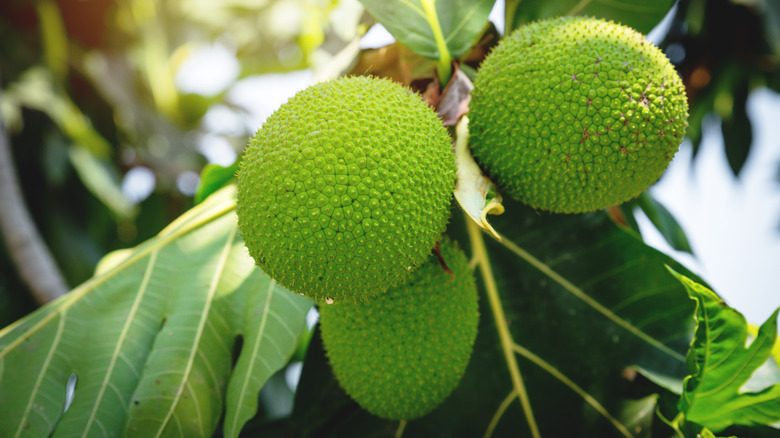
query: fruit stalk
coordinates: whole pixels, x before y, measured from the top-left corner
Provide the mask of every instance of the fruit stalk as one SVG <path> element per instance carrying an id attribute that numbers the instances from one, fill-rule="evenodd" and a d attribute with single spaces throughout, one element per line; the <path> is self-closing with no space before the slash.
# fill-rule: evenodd
<path id="1" fill-rule="evenodd" d="M 507 365 L 515 391 L 520 401 L 533 438 L 540 438 L 540 433 L 535 419 L 527 392 L 514 354 L 514 344 L 501 303 L 501 299 L 498 295 L 498 290 L 489 261 L 482 234 L 478 227 L 471 221 L 467 221 L 468 231 L 474 258 L 478 261 L 478 265 L 484 282 L 487 295 Z"/>

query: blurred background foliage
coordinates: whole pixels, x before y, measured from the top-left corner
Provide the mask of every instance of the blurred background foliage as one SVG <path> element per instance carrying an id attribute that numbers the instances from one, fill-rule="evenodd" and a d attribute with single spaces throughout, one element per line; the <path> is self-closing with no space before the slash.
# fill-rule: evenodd
<path id="1" fill-rule="evenodd" d="M 350 66 L 377 74 L 400 75 L 410 82 L 419 78 L 421 67 L 432 76 L 432 64 L 397 46 L 381 51 L 364 51 L 358 59 L 359 39 L 373 23 L 356 0 L 170 0 L 5 0 L 0 3 L 0 114 L 6 126 L 26 203 L 70 287 L 89 279 L 98 260 L 111 250 L 133 246 L 154 235 L 192 205 L 201 170 L 209 162 L 229 167 L 263 120 L 252 120 L 241 96 L 241 83 L 263 75 L 303 70 L 311 72 L 313 80 L 347 71 Z M 721 118 L 727 156 L 734 174 L 738 174 L 751 148 L 751 124 L 745 108 L 747 97 L 758 86 L 780 91 L 780 2 L 772 0 L 680 0 L 672 10 L 669 28 L 661 45 L 683 76 L 691 103 L 689 136 L 696 147 L 702 138 L 702 126 L 713 116 Z M 5 326 L 37 307 L 9 259 L 6 247 L 0 244 L 0 326 Z M 489 27 L 477 48 L 464 57 L 474 67 L 495 40 L 495 29 Z M 194 61 L 205 56 L 223 63 L 205 74 L 220 74 L 202 81 Z M 536 17 L 511 16 L 515 25 Z M 508 14 L 518 1 L 507 1 Z"/>
<path id="2" fill-rule="evenodd" d="M 263 0 L 178 0 L 162 2 L 151 0 L 5 0 L 0 3 L 0 83 L 3 89 L 0 110 L 10 141 L 25 200 L 44 239 L 71 288 L 90 277 L 98 260 L 109 251 L 135 245 L 149 238 L 191 206 L 201 170 L 209 161 L 229 166 L 261 122 L 249 119 L 246 109 L 232 102 L 227 93 L 244 79 L 259 75 L 305 69 L 317 70 L 332 64 L 332 57 L 348 46 L 357 51 L 357 36 L 367 28 L 358 24 L 369 20 L 357 1 Z M 36 305 L 10 260 L 5 245 L 0 245 L 0 326 L 4 326 L 34 309 Z M 186 63 L 205 53 L 222 55 L 221 77 L 204 80 L 217 86 L 198 87 L 196 70 L 189 81 L 176 76 L 186 68 Z M 221 123 L 226 115 L 246 122 L 238 125 Z"/>

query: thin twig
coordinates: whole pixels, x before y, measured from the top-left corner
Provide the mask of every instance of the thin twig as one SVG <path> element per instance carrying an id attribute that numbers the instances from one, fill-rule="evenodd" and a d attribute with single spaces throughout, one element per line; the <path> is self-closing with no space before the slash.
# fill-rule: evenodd
<path id="1" fill-rule="evenodd" d="M 22 278 L 29 288 L 36 301 L 42 305 L 65 294 L 68 288 L 49 251 L 37 230 L 24 201 L 13 162 L 10 143 L 2 118 L 0 116 L 0 233 L 5 241 L 11 258 Z"/>

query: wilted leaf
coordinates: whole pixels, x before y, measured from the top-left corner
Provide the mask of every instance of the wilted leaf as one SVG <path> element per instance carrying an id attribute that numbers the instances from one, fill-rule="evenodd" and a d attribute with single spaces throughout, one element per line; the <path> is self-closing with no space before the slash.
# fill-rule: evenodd
<path id="1" fill-rule="evenodd" d="M 745 385 L 756 370 L 770 358 L 777 336 L 777 322 L 778 310 L 761 326 L 755 339 L 747 346 L 748 327 L 744 318 L 739 312 L 725 304 L 715 293 L 685 276 L 674 273 L 687 290 L 690 296 L 697 304 L 695 319 L 697 326 L 694 339 L 688 352 L 687 361 L 690 374 L 684 381 L 683 392 L 678 408 L 688 421 L 696 423 L 715 432 L 719 432 L 731 425 L 765 425 L 780 421 L 780 381 L 757 392 L 747 392 Z"/>
<path id="2" fill-rule="evenodd" d="M 281 368 L 295 349 L 310 302 L 279 288 L 256 268 L 237 233 L 233 187 L 227 187 L 181 217 L 155 237 L 127 253 L 117 254 L 91 279 L 68 294 L 0 332 L 0 436 L 92 436 L 120 435 L 123 429 L 134 436 L 212 436 L 227 402 L 228 412 L 245 411 L 257 405 L 224 395 L 229 384 L 241 387 L 239 398 L 257 390 L 273 371 Z M 71 374 L 78 379 L 72 404 L 63 416 L 67 384 Z M 233 373 L 233 348 L 238 334 L 245 339 L 238 365 Z M 236 422 L 239 428 L 243 415 Z"/>
<path id="3" fill-rule="evenodd" d="M 437 105 L 437 111 L 445 126 L 455 126 L 458 122 L 468 111 L 468 105 L 470 101 L 470 93 L 473 89 L 472 81 L 468 77 L 461 69 L 455 68 L 454 73 L 452 78 L 443 91 Z"/>
<path id="4" fill-rule="evenodd" d="M 500 239 L 500 237 L 487 220 L 487 214 L 499 215 L 503 213 L 504 207 L 493 183 L 484 175 L 472 156 L 468 147 L 468 118 L 464 116 L 456 128 L 455 152 L 457 168 L 457 181 L 454 196 L 459 205 L 472 221 L 495 238 Z"/>
<path id="5" fill-rule="evenodd" d="M 429 78 L 435 63 L 412 52 L 404 46 L 397 42 L 377 49 L 369 49 L 361 51 L 355 64 L 348 75 L 368 75 L 388 78 L 394 81 L 408 86 L 415 80 L 423 78 Z"/>

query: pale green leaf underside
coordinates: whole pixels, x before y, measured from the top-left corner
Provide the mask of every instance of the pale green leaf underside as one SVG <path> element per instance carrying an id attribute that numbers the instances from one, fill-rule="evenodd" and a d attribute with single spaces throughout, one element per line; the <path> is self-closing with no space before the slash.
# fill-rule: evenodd
<path id="1" fill-rule="evenodd" d="M 269 378 L 287 362 L 291 353 L 290 346 L 295 346 L 304 326 L 300 322 L 312 305 L 309 300 L 289 293 L 266 275 L 258 280 L 259 287 L 247 296 L 243 322 L 245 331 L 243 348 L 236 364 L 227 389 L 227 409 L 224 427 L 225 437 L 237 437 L 242 427 L 257 411 L 257 394 Z M 262 277 L 257 270 L 255 275 Z M 298 322 L 294 326 L 289 323 Z"/>
<path id="2" fill-rule="evenodd" d="M 182 216 L 155 237 L 129 252 L 114 256 L 97 275 L 62 298 L 0 332 L 0 436 L 62 436 L 119 436 L 124 432 L 130 436 L 211 436 L 227 404 L 227 412 L 256 409 L 256 404 L 224 397 L 229 383 L 252 379 L 254 396 L 270 374 L 282 367 L 295 349 L 310 302 L 279 288 L 268 288 L 272 281 L 255 267 L 238 234 L 234 206 L 234 187 L 227 187 Z M 262 339 L 248 352 L 246 342 L 240 355 L 264 366 L 245 366 L 231 374 L 234 341 L 240 333 L 247 339 Z M 74 401 L 64 416 L 65 385 L 71 373 L 78 377 Z M 273 322 L 262 329 L 244 314 L 250 313 Z M 261 300 L 270 294 L 276 299 L 270 303 Z"/>
<path id="3" fill-rule="evenodd" d="M 487 23 L 487 19 L 495 0 L 401 0 L 397 1 L 375 0 L 360 0 L 369 13 L 379 22 L 402 44 L 417 54 L 431 59 L 456 58 L 468 51 Z M 442 49 L 449 52 L 444 54 Z"/>
<path id="4" fill-rule="evenodd" d="M 777 336 L 777 311 L 761 326 L 755 339 L 746 347 L 748 336 L 748 326 L 743 316 L 734 309 L 728 306 L 715 294 L 705 287 L 681 275 L 675 274 L 688 291 L 691 298 L 697 302 L 695 317 L 697 328 L 688 356 L 689 376 L 685 379 L 679 408 L 687 420 L 701 425 L 717 433 L 732 424 L 745 425 L 771 424 L 780 421 L 780 382 L 756 392 L 749 392 L 743 387 L 754 372 L 769 359 Z"/>

